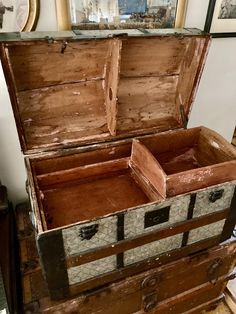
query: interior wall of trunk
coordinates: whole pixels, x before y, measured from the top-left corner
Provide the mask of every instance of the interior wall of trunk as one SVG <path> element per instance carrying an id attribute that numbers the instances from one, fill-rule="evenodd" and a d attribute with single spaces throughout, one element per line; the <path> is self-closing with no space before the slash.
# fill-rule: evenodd
<path id="1" fill-rule="evenodd" d="M 203 125 L 212 129 L 224 136 L 227 140 L 231 141 L 236 122 L 236 92 L 235 87 L 236 75 L 235 71 L 236 65 L 235 53 L 236 47 L 236 38 L 223 38 L 219 39 L 213 39 L 203 74 L 190 117 L 188 127 L 191 127 Z M 10 102 L 4 77 L 0 66 L 0 179 L 2 183 L 8 187 L 9 197 L 14 203 L 20 202 L 27 198 L 25 190 L 25 183 L 26 177 L 23 156 L 21 152 Z M 208 5 L 208 1 L 204 0 L 189 0 L 185 26 L 203 29 L 205 21 Z M 56 13 L 54 0 L 41 1 L 41 11 L 37 31 L 52 31 L 57 30 Z"/>

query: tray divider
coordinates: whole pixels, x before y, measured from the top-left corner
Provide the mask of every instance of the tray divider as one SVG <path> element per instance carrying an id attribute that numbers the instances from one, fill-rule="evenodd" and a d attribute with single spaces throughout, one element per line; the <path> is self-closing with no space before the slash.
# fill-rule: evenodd
<path id="1" fill-rule="evenodd" d="M 105 66 L 105 87 L 104 85 L 105 93 L 105 103 L 107 119 L 107 123 L 109 131 L 112 136 L 116 136 L 117 116 L 118 109 L 117 106 L 117 96 L 120 71 L 121 52 L 122 46 L 122 42 L 119 38 L 111 39 L 110 44 L 108 60 L 107 64 Z"/>
<path id="2" fill-rule="evenodd" d="M 134 164 L 132 166 L 132 170 L 131 174 L 136 183 L 140 186 L 143 191 L 148 197 L 150 200 L 150 201 L 154 202 L 163 200 L 163 199 L 156 189 L 154 188 L 150 182 L 141 172 Z"/>
<path id="3" fill-rule="evenodd" d="M 142 144 L 137 140 L 133 140 L 132 146 L 132 150 L 131 155 L 130 164 L 132 168 L 137 168 L 144 177 L 148 179 L 148 180 L 160 195 L 164 198 L 166 197 L 166 181 L 167 177 L 160 164 L 159 163 L 149 150 Z"/>

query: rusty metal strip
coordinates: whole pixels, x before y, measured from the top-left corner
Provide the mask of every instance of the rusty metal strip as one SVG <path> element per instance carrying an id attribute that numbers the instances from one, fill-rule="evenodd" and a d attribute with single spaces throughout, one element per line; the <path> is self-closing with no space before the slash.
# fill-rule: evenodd
<path id="1" fill-rule="evenodd" d="M 187 220 L 189 220 L 193 218 L 193 212 L 196 200 L 196 193 L 192 194 L 191 194 L 190 198 L 190 202 L 189 204 Z M 188 242 L 189 235 L 189 231 L 188 231 L 184 233 L 182 243 L 182 247 L 186 246 Z"/>
<path id="2" fill-rule="evenodd" d="M 67 271 L 65 259 L 65 255 L 63 241 L 62 230 L 57 230 L 52 232 L 44 234 L 39 234 L 37 241 L 39 256 L 40 258 L 44 276 L 48 285 L 50 295 L 53 300 L 57 300 L 65 298 L 69 296 L 69 284 Z"/>
<path id="3" fill-rule="evenodd" d="M 117 240 L 118 242 L 124 240 L 124 213 L 121 213 L 117 215 Z M 123 268 L 124 266 L 124 253 L 122 252 L 118 254 L 117 255 L 117 268 Z"/>
<path id="4" fill-rule="evenodd" d="M 205 215 L 199 218 L 195 218 L 188 221 L 180 222 L 170 226 L 167 228 L 159 229 L 146 234 L 141 235 L 127 240 L 123 240 L 112 245 L 108 245 L 103 247 L 94 249 L 87 253 L 83 255 L 70 257 L 66 259 L 67 268 L 73 267 L 88 263 L 95 260 L 120 253 L 149 243 L 155 241 L 165 238 L 194 229 L 216 222 L 225 219 L 228 215 L 230 209 L 226 209 L 212 214 Z"/>

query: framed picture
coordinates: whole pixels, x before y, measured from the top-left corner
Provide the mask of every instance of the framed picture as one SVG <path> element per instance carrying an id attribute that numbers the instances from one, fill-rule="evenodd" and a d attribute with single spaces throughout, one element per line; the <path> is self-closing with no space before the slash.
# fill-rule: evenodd
<path id="1" fill-rule="evenodd" d="M 206 21 L 205 25 L 204 30 L 211 33 L 213 37 L 235 37 L 236 35 L 236 0 L 210 0 L 207 15 Z"/>
<path id="2" fill-rule="evenodd" d="M 40 2 L 39 0 L 0 0 L 0 32 L 26 31 L 30 31 L 35 30 L 39 16 Z"/>
<path id="3" fill-rule="evenodd" d="M 57 21 L 57 25 L 58 31 L 62 31 L 71 29 L 71 21 L 69 11 L 69 0 L 55 0 L 56 9 Z"/>
<path id="4" fill-rule="evenodd" d="M 72 28 L 93 29 L 97 29 L 102 25 L 102 29 L 137 28 L 179 28 L 184 26 L 187 4 L 187 0 L 69 0 L 70 6 L 70 12 Z"/>
<path id="5" fill-rule="evenodd" d="M 145 0 L 118 0 L 119 14 L 122 15 L 132 14 L 133 12 L 138 13 L 145 13 L 147 9 L 147 1 Z"/>

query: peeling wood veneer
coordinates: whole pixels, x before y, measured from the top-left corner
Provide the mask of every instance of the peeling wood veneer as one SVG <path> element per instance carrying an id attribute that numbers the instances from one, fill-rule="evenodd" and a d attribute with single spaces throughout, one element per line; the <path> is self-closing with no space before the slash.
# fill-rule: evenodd
<path id="1" fill-rule="evenodd" d="M 131 35 L 124 38 L 102 38 L 94 40 L 84 38 L 76 41 L 71 38 L 67 39 L 67 47 L 62 55 L 61 50 L 65 39 L 53 40 L 49 42 L 45 40 L 10 42 L 2 45 L 3 54 L 4 71 L 8 73 L 10 91 L 18 98 L 13 101 L 13 105 L 22 140 L 23 149 L 25 153 L 47 151 L 67 147 L 116 139 L 129 136 L 177 128 L 182 126 L 179 104 L 175 101 L 180 93 L 187 117 L 192 100 L 189 94 L 195 87 L 195 79 L 199 70 L 203 67 L 201 56 L 204 52 L 200 49 L 194 54 L 194 48 L 204 46 L 209 41 L 207 36 L 198 34 L 195 38 L 192 34 L 181 36 L 171 36 L 166 33 L 162 34 L 158 32 L 150 37 Z M 187 70 L 181 66 L 187 62 L 191 67 L 187 78 L 183 80 L 180 75 Z M 182 84 L 187 85 L 185 91 L 177 91 Z"/>

